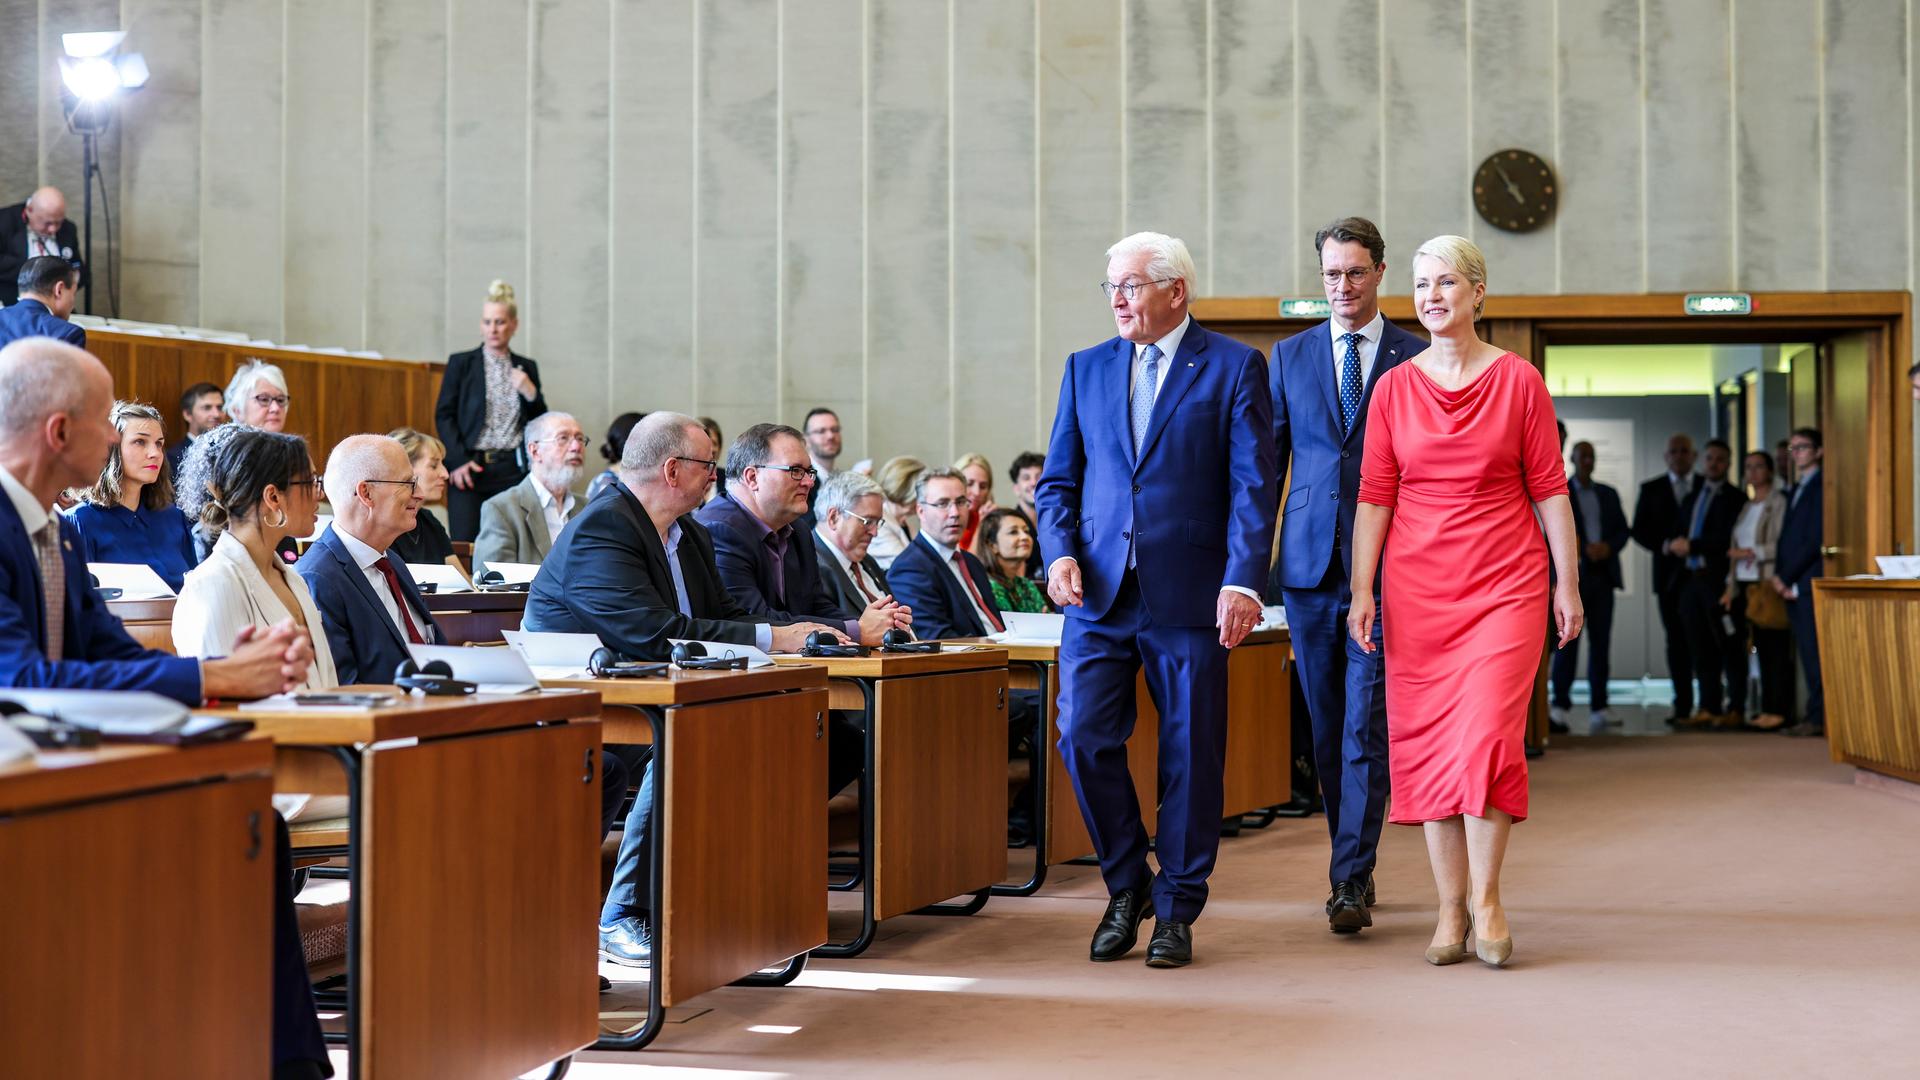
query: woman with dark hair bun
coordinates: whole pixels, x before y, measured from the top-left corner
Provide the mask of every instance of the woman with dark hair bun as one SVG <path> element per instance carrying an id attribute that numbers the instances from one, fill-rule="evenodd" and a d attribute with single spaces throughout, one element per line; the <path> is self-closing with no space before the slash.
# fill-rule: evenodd
<path id="1" fill-rule="evenodd" d="M 230 653 L 242 628 L 263 630 L 288 621 L 312 638 L 313 657 L 303 689 L 328 689 L 339 683 L 326 635 L 306 582 L 275 550 L 287 539 L 313 533 L 322 489 L 305 442 L 299 437 L 238 425 L 224 425 L 195 440 L 184 462 L 180 492 L 181 510 L 198 521 L 198 530 L 211 549 L 205 561 L 186 576 L 175 606 L 172 631 L 176 652 L 183 657 L 214 657 Z"/>
<path id="2" fill-rule="evenodd" d="M 599 449 L 601 455 L 608 463 L 608 468 L 594 477 L 587 490 L 586 501 L 590 504 L 605 488 L 618 482 L 616 470 L 624 451 L 624 446 L 631 431 L 647 414 L 638 412 L 627 412 L 619 415 L 611 422 L 605 439 Z"/>

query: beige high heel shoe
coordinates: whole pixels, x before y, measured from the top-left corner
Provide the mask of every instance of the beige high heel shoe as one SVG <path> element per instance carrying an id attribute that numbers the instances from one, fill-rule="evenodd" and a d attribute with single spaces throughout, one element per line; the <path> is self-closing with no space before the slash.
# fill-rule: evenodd
<path id="1" fill-rule="evenodd" d="M 1470 917 L 1461 943 L 1427 947 L 1425 954 L 1426 963 L 1436 966 L 1445 966 L 1462 962 L 1466 959 L 1469 953 L 1469 944 L 1474 940 Z"/>
<path id="2" fill-rule="evenodd" d="M 1474 938 L 1474 952 L 1482 962 L 1492 967 L 1501 968 L 1507 964 L 1512 954 L 1513 942 L 1510 936 L 1493 942 Z"/>

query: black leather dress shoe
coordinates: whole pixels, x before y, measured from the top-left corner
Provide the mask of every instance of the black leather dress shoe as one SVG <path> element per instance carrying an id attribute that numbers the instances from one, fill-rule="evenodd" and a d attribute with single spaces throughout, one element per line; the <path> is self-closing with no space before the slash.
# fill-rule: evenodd
<path id="1" fill-rule="evenodd" d="M 612 988 L 612 982 L 604 976 L 598 976 L 598 992 L 603 993 L 609 992 Z"/>
<path id="2" fill-rule="evenodd" d="M 1150 941 L 1145 962 L 1148 967 L 1167 968 L 1186 966 L 1192 959 L 1192 937 L 1191 924 L 1157 919 Z"/>
<path id="3" fill-rule="evenodd" d="M 651 940 L 650 927 L 644 919 L 639 917 L 626 917 L 600 927 L 600 956 L 611 962 L 628 967 L 649 968 L 651 963 Z"/>
<path id="4" fill-rule="evenodd" d="M 1124 889 L 1112 896 L 1092 939 L 1089 958 L 1096 962 L 1108 962 L 1120 959 L 1129 953 L 1137 942 L 1138 927 L 1145 917 L 1150 901 L 1149 891 L 1145 889 Z"/>
<path id="5" fill-rule="evenodd" d="M 1365 906 L 1369 908 L 1376 906 L 1377 894 L 1373 875 L 1370 871 L 1362 880 Z"/>
<path id="6" fill-rule="evenodd" d="M 1328 905 L 1328 917 L 1332 932 L 1339 934 L 1355 933 L 1364 928 L 1372 925 L 1371 916 L 1367 909 L 1363 882 L 1349 880 L 1336 885 Z"/>

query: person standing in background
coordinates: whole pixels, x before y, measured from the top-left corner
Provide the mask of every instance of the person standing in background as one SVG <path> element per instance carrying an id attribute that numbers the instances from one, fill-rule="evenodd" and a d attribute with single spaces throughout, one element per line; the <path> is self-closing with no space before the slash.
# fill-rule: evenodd
<path id="1" fill-rule="evenodd" d="M 1666 642 L 1666 656 L 1673 687 L 1674 712 L 1666 722 L 1671 725 L 1692 717 L 1694 701 L 1693 668 L 1681 613 L 1680 594 L 1684 579 L 1684 559 L 1668 550 L 1671 541 L 1682 533 L 1680 510 L 1701 482 L 1692 471 L 1695 457 L 1693 440 L 1681 432 L 1670 437 L 1665 454 L 1666 474 L 1645 481 L 1640 487 L 1632 522 L 1632 539 L 1653 554 L 1652 585 Z"/>
<path id="2" fill-rule="evenodd" d="M 1688 717 L 1683 726 L 1735 727 L 1743 721 L 1747 668 L 1744 648 L 1735 657 L 1720 602 L 1728 572 L 1733 526 L 1746 499 L 1743 490 L 1728 482 L 1731 449 L 1723 440 L 1708 440 L 1702 458 L 1704 479 L 1681 511 L 1682 531 L 1667 543 L 1668 551 L 1682 559 L 1680 609 L 1695 677 L 1700 687 L 1699 710 Z"/>
<path id="3" fill-rule="evenodd" d="M 1632 535 L 1617 490 L 1593 479 L 1597 453 L 1590 441 L 1575 442 L 1570 456 L 1576 470 L 1569 486 L 1580 558 L 1579 588 L 1587 622 L 1582 634 L 1588 648 L 1589 734 L 1602 734 L 1608 725 L 1608 683 L 1614 592 L 1625 587 L 1619 554 Z M 1580 646 L 1576 641 L 1555 652 L 1552 662 L 1552 720 L 1564 725 L 1572 705 L 1571 694 Z"/>
<path id="4" fill-rule="evenodd" d="M 1824 513 L 1822 467 L 1824 453 L 1822 433 L 1810 427 L 1794 430 L 1789 442 L 1798 479 L 1790 495 L 1776 550 L 1777 558 L 1771 584 L 1788 603 L 1790 624 L 1808 688 L 1808 699 L 1802 721 L 1785 731 L 1792 736 L 1819 736 L 1824 734 L 1824 696 L 1813 602 L 1812 580 L 1823 574 Z"/>
<path id="5" fill-rule="evenodd" d="M 1776 488 L 1774 460 L 1765 450 L 1747 453 L 1742 466 L 1750 496 L 1734 526 L 1728 580 L 1720 603 L 1734 623 L 1735 653 L 1743 666 L 1747 658 L 1746 641 L 1750 635 L 1759 670 L 1758 714 L 1747 726 L 1755 730 L 1770 731 L 1781 728 L 1790 709 L 1794 686 L 1789 647 L 1789 619 L 1784 603 L 1768 582 L 1773 575 L 1777 542 L 1786 511 L 1786 496 Z"/>
<path id="6" fill-rule="evenodd" d="M 436 429 L 445 448 L 451 490 L 448 496 L 449 533 L 455 541 L 474 541 L 479 529 L 481 504 L 517 484 L 527 475 L 518 455 L 524 425 L 548 410 L 540 388 L 538 364 L 509 348 L 519 323 L 513 288 L 499 279 L 490 284 L 482 311 L 483 344 L 475 349 L 449 356 L 435 410 Z"/>
<path id="7" fill-rule="evenodd" d="M 17 278 L 25 262 L 36 257 L 59 258 L 80 272 L 77 289 L 85 289 L 89 279 L 88 269 L 80 257 L 80 240 L 77 227 L 67 219 L 67 201 L 60 189 L 48 186 L 37 190 L 23 203 L 0 209 L 0 303 L 11 304 L 16 300 Z"/>

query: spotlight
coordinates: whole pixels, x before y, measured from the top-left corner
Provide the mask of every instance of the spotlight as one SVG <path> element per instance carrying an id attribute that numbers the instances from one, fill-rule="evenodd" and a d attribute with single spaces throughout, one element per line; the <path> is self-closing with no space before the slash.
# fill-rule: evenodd
<path id="1" fill-rule="evenodd" d="M 63 86 L 62 102 L 68 129 L 83 138 L 83 244 L 85 264 L 91 267 L 92 197 L 95 183 L 100 183 L 110 245 L 113 224 L 99 165 L 98 138 L 109 128 L 119 97 L 147 85 L 151 73 L 141 53 L 120 51 L 127 34 L 122 30 L 62 34 L 63 55 L 57 60 Z M 85 310 L 91 315 L 91 274 L 86 287 Z"/>

